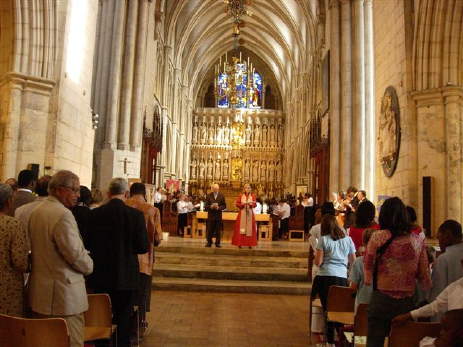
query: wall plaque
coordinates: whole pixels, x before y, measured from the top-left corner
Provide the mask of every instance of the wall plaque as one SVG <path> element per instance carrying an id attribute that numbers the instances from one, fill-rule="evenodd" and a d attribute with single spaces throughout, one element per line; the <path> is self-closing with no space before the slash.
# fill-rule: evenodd
<path id="1" fill-rule="evenodd" d="M 382 166 L 384 174 L 388 177 L 392 177 L 397 166 L 399 155 L 401 137 L 400 118 L 400 111 L 398 99 L 395 87 L 389 86 L 386 90 L 381 101 L 381 110 L 379 119 L 378 142 L 378 146 L 379 160 Z"/>

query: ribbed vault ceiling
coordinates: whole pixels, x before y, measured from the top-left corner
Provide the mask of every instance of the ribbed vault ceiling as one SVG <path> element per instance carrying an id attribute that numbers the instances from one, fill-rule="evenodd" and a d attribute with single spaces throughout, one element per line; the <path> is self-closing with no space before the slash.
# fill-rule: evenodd
<path id="1" fill-rule="evenodd" d="M 316 5 L 319 0 L 304 1 L 300 0 L 253 0 L 248 9 L 253 12 L 252 16 L 243 16 L 245 24 L 241 31 L 242 46 L 258 55 L 269 67 L 279 84 L 279 88 L 284 98 L 287 93 L 295 73 L 302 72 L 307 68 L 314 36 L 313 15 L 316 11 Z M 195 96 L 209 70 L 219 57 L 233 48 L 232 27 L 232 19 L 225 14 L 226 5 L 220 0 L 167 0 L 166 27 L 168 44 L 173 48 L 175 65 L 183 70 L 183 82 L 189 86 L 191 95 Z"/>

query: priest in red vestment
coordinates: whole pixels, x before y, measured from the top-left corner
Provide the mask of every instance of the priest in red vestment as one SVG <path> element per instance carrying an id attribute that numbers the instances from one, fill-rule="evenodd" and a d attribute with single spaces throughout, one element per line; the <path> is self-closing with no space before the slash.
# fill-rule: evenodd
<path id="1" fill-rule="evenodd" d="M 251 186 L 245 183 L 243 193 L 236 199 L 236 206 L 240 209 L 235 224 L 234 232 L 232 240 L 232 244 L 240 247 L 247 246 L 250 248 L 257 245 L 257 229 L 253 209 L 256 205 L 256 199 L 255 195 L 251 193 Z"/>

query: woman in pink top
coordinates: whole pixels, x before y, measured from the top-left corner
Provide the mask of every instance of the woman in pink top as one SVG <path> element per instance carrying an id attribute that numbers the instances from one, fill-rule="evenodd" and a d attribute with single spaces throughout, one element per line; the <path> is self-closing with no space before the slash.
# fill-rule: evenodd
<path id="1" fill-rule="evenodd" d="M 417 279 L 421 282 L 423 290 L 431 287 L 431 283 L 425 246 L 423 238 L 410 232 L 410 223 L 408 214 L 405 206 L 399 198 L 395 197 L 386 200 L 381 208 L 379 220 L 381 230 L 374 233 L 368 243 L 364 260 L 365 285 L 373 285 L 373 292 L 369 306 L 367 347 L 383 347 L 385 338 L 389 333 L 391 320 L 396 316 L 414 309 L 413 298 Z"/>

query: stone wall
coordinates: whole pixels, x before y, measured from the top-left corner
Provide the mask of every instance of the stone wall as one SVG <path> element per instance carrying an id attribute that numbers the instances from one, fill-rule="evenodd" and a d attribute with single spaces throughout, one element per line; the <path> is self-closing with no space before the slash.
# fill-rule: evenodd
<path id="1" fill-rule="evenodd" d="M 402 0 L 390 0 L 388 1 L 373 1 L 374 21 L 375 75 L 375 88 L 376 124 L 379 124 L 378 120 L 381 109 L 381 100 L 387 87 L 392 85 L 396 90 L 399 102 L 401 123 L 401 138 L 400 153 L 395 174 L 390 178 L 386 177 L 377 156 L 376 165 L 376 196 L 371 198 L 376 201 L 378 195 L 397 196 L 401 197 L 406 203 L 416 207 L 418 202 L 416 174 L 416 119 L 408 97 L 408 92 L 411 88 L 408 76 L 412 73 L 407 64 L 407 59 L 411 59 L 411 51 L 407 50 L 405 29 L 407 24 L 407 18 Z M 410 22 L 407 27 L 410 28 Z"/>

